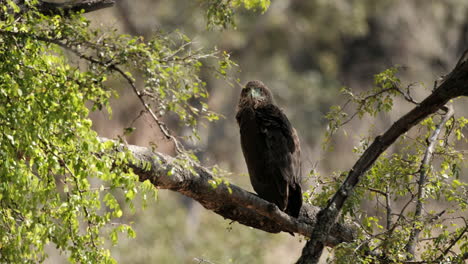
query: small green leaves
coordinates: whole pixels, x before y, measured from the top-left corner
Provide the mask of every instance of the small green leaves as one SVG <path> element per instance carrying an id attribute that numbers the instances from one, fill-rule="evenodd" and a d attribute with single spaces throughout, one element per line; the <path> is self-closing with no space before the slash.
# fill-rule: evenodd
<path id="1" fill-rule="evenodd" d="M 367 172 L 342 209 L 342 220 L 351 219 L 359 224 L 361 233 L 357 241 L 346 246 L 335 248 L 334 253 L 336 257 L 335 261 L 369 263 L 375 263 L 379 261 L 364 252 L 377 251 L 393 262 L 404 262 L 409 256 L 407 245 L 415 232 L 419 239 L 424 239 L 424 244 L 418 248 L 422 261 L 439 262 L 442 248 L 446 248 L 466 225 L 466 221 L 452 221 L 448 219 L 457 219 L 459 214 L 466 211 L 468 207 L 467 193 L 468 185 L 459 179 L 464 160 L 465 153 L 456 149 L 456 141 L 465 140 L 463 131 L 467 123 L 465 117 L 444 119 L 445 109 L 440 112 L 429 116 L 411 131 L 399 138 L 392 151 L 381 155 Z M 358 94 L 345 87 L 340 91 L 348 98 L 344 106 L 332 106 L 326 117 L 329 121 L 324 147 L 329 147 L 332 137 L 341 127 L 349 122 L 355 117 L 362 118 L 367 115 L 374 117 L 383 112 L 387 112 L 392 109 L 395 98 L 400 98 L 412 104 L 418 104 L 412 98 L 410 92 L 411 84 L 402 90 L 400 80 L 395 76 L 399 68 L 391 68 L 375 75 L 373 89 Z M 327 180 L 318 178 L 320 192 L 311 194 L 312 203 L 321 206 L 327 205 L 329 199 L 338 189 L 347 174 L 336 173 Z M 352 151 L 361 156 L 368 148 L 374 137 L 362 137 Z M 428 202 L 438 201 L 441 208 L 446 206 L 452 210 L 442 209 L 430 212 Z M 458 255 L 445 253 L 448 259 L 456 259 Z M 362 210 L 363 202 L 373 210 Z M 442 131 L 433 138 L 435 130 Z M 416 208 L 424 208 L 417 211 L 412 204 L 417 204 Z M 467 243 L 460 238 L 459 244 Z M 430 142 L 435 144 L 429 149 Z M 448 121 L 441 125 L 442 120 Z M 352 112 L 349 115 L 345 110 Z"/>
<path id="2" fill-rule="evenodd" d="M 12 8 L 13 12 L 18 13 L 21 11 L 19 7 L 16 3 L 11 0 L 8 0 L 6 1 L 8 6 L 11 8 Z"/>
<path id="3" fill-rule="evenodd" d="M 126 127 L 128 128 L 124 128 L 124 136 L 128 136 L 132 134 L 136 129 L 135 127 Z"/>
<path id="4" fill-rule="evenodd" d="M 232 189 L 228 186 L 230 185 L 229 180 L 223 177 L 215 177 L 214 179 L 209 181 L 209 184 L 215 189 L 222 185 L 226 186 L 226 189 L 227 187 L 229 193 L 232 194 Z"/>
<path id="5" fill-rule="evenodd" d="M 270 0 L 236 0 L 238 1 L 234 1 L 235 5 L 243 4 L 243 6 L 247 9 L 257 9 L 261 11 L 262 13 L 266 11 L 270 5 L 271 4 Z"/>
<path id="6" fill-rule="evenodd" d="M 116 30 L 101 31 L 90 27 L 90 22 L 80 12 L 55 15 L 41 14 L 37 8 L 38 0 L 20 1 L 6 0 L 0 7 L 0 173 L 0 235 L 1 261 L 8 263 L 38 263 L 46 257 L 44 248 L 50 242 L 68 257 L 70 263 L 114 263 L 108 250 L 104 249 L 105 241 L 103 234 L 109 230 L 109 239 L 115 244 L 118 240 L 118 233 L 125 231 L 130 238 L 136 235 L 129 226 L 115 222 L 115 218 L 122 218 L 127 212 L 122 203 L 133 209 L 135 199 L 141 198 L 144 206 L 148 198 L 157 199 L 157 191 L 149 180 L 139 185 L 138 178 L 127 165 L 135 160 L 129 151 L 114 151 L 118 146 L 113 141 L 99 142 L 89 119 L 89 111 L 105 110 L 112 115 L 109 99 L 118 93 L 109 83 L 120 77 L 134 93 L 148 112 L 155 112 L 156 119 L 167 114 L 178 117 L 181 124 L 193 132 L 192 138 L 198 138 L 197 129 L 200 121 L 215 121 L 221 117 L 209 109 L 207 85 L 199 76 L 202 68 L 207 68 L 218 78 L 227 78 L 231 68 L 236 66 L 229 54 L 216 49 L 204 50 L 194 45 L 189 37 L 179 32 L 168 34 L 159 31 L 148 42 L 142 38 L 118 34 Z M 264 12 L 271 2 L 267 0 L 251 0 L 231 1 L 205 0 L 208 24 L 226 27 L 233 24 L 234 10 L 242 6 Z M 178 168 L 193 172 L 193 163 L 199 161 L 192 152 L 184 152 L 177 157 L 167 175 L 177 177 Z M 136 129 L 130 126 L 122 131 L 126 137 Z M 150 170 L 150 162 L 141 164 L 144 170 Z M 225 179 L 216 183 L 230 185 Z"/>
<path id="7" fill-rule="evenodd" d="M 214 177 L 213 180 L 210 180 L 209 183 L 212 187 L 213 188 L 215 189 L 222 185 L 227 187 L 229 193 L 232 193 L 232 189 L 230 187 L 230 183 L 227 177 L 231 174 L 230 173 L 216 166 L 214 166 L 211 170 Z"/>
<path id="8" fill-rule="evenodd" d="M 136 236 L 136 234 L 132 227 L 128 225 L 122 224 L 112 230 L 109 235 L 110 237 L 110 239 L 113 245 L 116 245 L 118 241 L 118 233 L 126 233 L 129 238 L 135 238 Z"/>
<path id="9" fill-rule="evenodd" d="M 113 142 L 100 143 L 88 117 L 89 111 L 85 103 L 90 102 L 99 107 L 108 107 L 111 93 L 103 84 L 110 72 L 94 64 L 82 71 L 63 56 L 63 52 L 46 39 L 56 38 L 65 39 L 75 45 L 84 47 L 97 36 L 86 26 L 90 25 L 81 17 L 63 18 L 59 16 L 47 17 L 32 10 L 17 19 L 6 19 L 0 23 L 0 56 L 2 60 L 0 67 L 0 193 L 2 204 L 0 211 L 0 237 L 2 261 L 9 263 L 42 262 L 45 256 L 44 247 L 50 243 L 68 255 L 70 263 L 113 263 L 109 251 L 103 248 L 104 241 L 101 233 L 113 218 L 122 217 L 124 212 L 111 192 L 117 189 L 128 189 L 127 199 L 131 200 L 138 192 L 136 188 L 137 178 L 124 167 L 132 158 L 126 151 L 114 156 L 105 152 L 115 147 Z M 17 10 L 13 2 L 9 1 L 12 8 Z M 130 237 L 135 234 L 128 230 Z"/>
<path id="10" fill-rule="evenodd" d="M 248 10 L 258 10 L 263 13 L 267 10 L 270 5 L 270 0 L 236 0 L 232 1 L 228 0 L 206 0 L 205 3 L 207 11 L 206 10 L 207 24 L 208 28 L 212 28 L 217 26 L 222 28 L 235 27 L 234 17 L 236 9 L 242 6 L 243 7 Z"/>

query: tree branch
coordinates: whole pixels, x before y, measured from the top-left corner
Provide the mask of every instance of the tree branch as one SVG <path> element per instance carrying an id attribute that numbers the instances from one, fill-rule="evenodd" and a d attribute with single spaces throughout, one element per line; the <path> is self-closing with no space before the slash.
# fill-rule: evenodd
<path id="1" fill-rule="evenodd" d="M 405 247 L 406 252 L 409 253 L 408 260 L 414 260 L 415 250 L 419 235 L 422 227 L 416 223 L 421 220 L 422 213 L 423 209 L 423 205 L 426 189 L 427 174 L 428 174 L 435 146 L 438 141 L 439 134 L 440 134 L 444 126 L 453 115 L 454 113 L 453 107 L 451 105 L 447 107 L 447 110 L 442 119 L 430 136 L 427 140 L 428 144 L 422 161 L 420 167 L 416 205 L 414 216 L 415 221 L 413 224 L 412 230 L 407 243 Z"/>
<path id="2" fill-rule="evenodd" d="M 450 251 L 455 245 L 458 241 L 463 238 L 464 234 L 468 232 L 468 226 L 465 221 L 465 228 L 462 230 L 461 230 L 459 234 L 452 238 L 448 246 L 442 252 L 439 256 L 436 261 L 440 263 L 441 263 L 444 258 Z M 467 254 L 466 253 L 462 255 L 460 260 L 464 260 L 467 258 Z"/>
<path id="3" fill-rule="evenodd" d="M 52 15 L 59 14 L 63 14 L 61 13 L 67 14 L 75 12 L 79 12 L 82 10 L 86 13 L 110 7 L 115 4 L 115 0 L 83 0 L 79 1 L 73 1 L 61 3 L 55 3 L 44 1 L 39 1 L 37 8 L 41 13 Z"/>
<path id="4" fill-rule="evenodd" d="M 81 12 L 82 10 L 86 13 L 110 7 L 115 4 L 115 0 L 71 0 L 67 2 L 60 3 L 50 2 L 39 0 L 35 7 L 41 13 L 48 15 L 68 15 L 72 13 Z M 20 14 L 28 11 L 29 7 L 25 2 L 25 0 L 12 0 L 21 10 Z M 0 5 L 5 4 L 5 0 L 0 0 Z"/>
<path id="5" fill-rule="evenodd" d="M 191 169 L 183 166 L 176 159 L 165 154 L 154 152 L 149 148 L 130 145 L 126 146 L 120 145 L 116 151 L 123 151 L 125 147 L 132 153 L 136 160 L 133 164 L 129 165 L 139 177 L 140 181 L 148 180 L 158 189 L 168 189 L 180 193 L 197 201 L 207 209 L 212 211 L 225 218 L 271 233 L 285 232 L 296 233 L 309 237 L 312 233 L 312 228 L 315 224 L 316 215 L 320 208 L 305 204 L 302 209 L 298 219 L 294 218 L 283 212 L 275 205 L 266 201 L 251 193 L 233 184 L 223 182 L 213 187 L 215 176 L 207 169 L 198 165 L 193 165 Z M 331 236 L 325 241 L 326 245 L 332 247 L 342 242 L 349 242 L 354 240 L 356 236 L 356 230 L 354 225 L 337 223 L 331 229 Z M 145 169 L 144 163 L 152 165 L 149 169 Z M 110 139 L 100 138 L 102 142 Z"/>
<path id="6" fill-rule="evenodd" d="M 403 134 L 417 124 L 422 120 L 435 112 L 446 104 L 450 100 L 462 96 L 468 96 L 468 64 L 466 56 L 463 55 L 453 70 L 437 88 L 424 100 L 418 105 L 392 125 L 383 135 L 376 137 L 372 144 L 368 147 L 349 172 L 347 177 L 339 189 L 330 200 L 327 206 L 320 211 L 317 216 L 317 223 L 314 227 L 311 239 L 304 248 L 301 257 L 297 263 L 317 263 L 325 246 L 325 242 L 330 233 L 332 224 L 335 223 L 344 204 L 353 191 L 355 187 L 359 182 L 362 176 L 373 164 L 378 157 Z"/>

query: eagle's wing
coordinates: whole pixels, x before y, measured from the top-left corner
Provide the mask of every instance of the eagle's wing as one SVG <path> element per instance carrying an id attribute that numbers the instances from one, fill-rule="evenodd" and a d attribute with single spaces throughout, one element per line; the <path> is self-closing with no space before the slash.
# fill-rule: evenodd
<path id="1" fill-rule="evenodd" d="M 282 196 L 287 198 L 289 190 L 289 187 L 295 188 L 300 185 L 300 148 L 298 138 L 295 130 L 290 123 L 288 119 L 281 109 L 274 105 L 270 104 L 268 106 L 256 109 L 256 114 L 261 130 L 265 137 L 265 141 L 267 149 L 266 153 L 266 167 L 271 169 L 274 175 L 278 175 L 275 180 L 278 190 Z"/>
<path id="2" fill-rule="evenodd" d="M 295 142 L 294 137 L 296 137 L 294 130 L 288 119 L 281 109 L 274 105 L 271 104 L 261 108 L 257 108 L 256 111 L 257 117 L 263 127 L 269 129 L 273 130 L 278 133 L 278 137 L 280 135 L 284 137 L 284 143 L 286 148 L 288 152 L 293 153 L 295 152 L 297 147 Z"/>

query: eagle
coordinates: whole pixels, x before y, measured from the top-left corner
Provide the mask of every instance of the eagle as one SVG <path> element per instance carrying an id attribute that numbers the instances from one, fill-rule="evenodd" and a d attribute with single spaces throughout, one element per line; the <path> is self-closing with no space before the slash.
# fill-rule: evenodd
<path id="1" fill-rule="evenodd" d="M 248 82 L 241 92 L 236 117 L 240 130 L 240 136 L 241 146 L 248 170 L 253 188 L 258 196 L 269 202 L 276 204 L 279 209 L 294 217 L 298 218 L 302 203 L 300 147 L 297 133 L 282 110 L 275 104 L 271 91 L 260 81 L 255 80 Z"/>

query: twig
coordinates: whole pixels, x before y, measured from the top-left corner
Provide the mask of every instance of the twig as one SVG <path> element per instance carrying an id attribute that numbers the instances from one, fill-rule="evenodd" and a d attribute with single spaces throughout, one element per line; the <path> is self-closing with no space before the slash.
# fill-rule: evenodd
<path id="1" fill-rule="evenodd" d="M 342 126 L 348 123 L 353 120 L 356 115 L 358 115 L 361 108 L 368 99 L 374 98 L 384 93 L 392 91 L 395 91 L 401 95 L 402 95 L 405 100 L 412 103 L 416 105 L 420 104 L 414 100 L 411 96 L 409 92 L 410 88 L 412 84 L 408 85 L 407 89 L 407 93 L 403 92 L 398 86 L 398 84 L 394 82 L 392 87 L 383 89 L 373 94 L 368 95 L 363 98 L 357 100 L 359 110 L 354 112 L 350 117 L 341 123 L 341 127 Z M 352 100 L 350 99 L 345 102 L 341 108 L 343 111 Z"/>
<path id="2" fill-rule="evenodd" d="M 392 225 L 392 214 L 391 199 L 389 191 L 389 187 L 387 183 L 386 189 L 386 193 L 385 197 L 386 203 L 386 227 L 388 231 Z"/>
<path id="3" fill-rule="evenodd" d="M 170 139 L 174 144 L 176 150 L 178 154 L 180 154 L 184 153 L 184 152 L 183 148 L 175 137 L 171 135 L 165 124 L 161 121 L 160 120 L 151 108 L 145 101 L 142 94 L 140 92 L 137 88 L 132 78 L 117 66 L 115 65 L 110 65 L 109 67 L 114 70 L 118 72 L 122 77 L 124 77 L 132 88 L 133 91 L 145 109 L 150 115 L 157 124 L 161 131 L 167 139 Z"/>
<path id="4" fill-rule="evenodd" d="M 449 245 L 447 247 L 440 255 L 437 259 L 437 260 L 435 261 L 440 263 L 442 260 L 462 237 L 464 236 L 464 234 L 468 232 L 468 224 L 467 226 L 465 222 L 465 228 L 461 231 L 459 235 L 453 238 Z M 464 255 L 463 257 L 465 257 Z"/>
<path id="5" fill-rule="evenodd" d="M 171 135 L 165 124 L 161 121 L 148 104 L 144 101 L 144 96 L 137 88 L 135 83 L 133 79 L 117 65 L 111 61 L 105 62 L 98 60 L 90 56 L 84 55 L 74 48 L 68 45 L 60 40 L 52 38 L 49 38 L 32 34 L 28 34 L 23 32 L 15 32 L 0 30 L 0 33 L 11 35 L 15 35 L 31 37 L 31 38 L 50 43 L 57 45 L 71 52 L 80 58 L 89 62 L 97 64 L 102 66 L 106 68 L 111 71 L 114 71 L 118 73 L 126 80 L 141 103 L 145 109 L 156 123 L 165 137 L 173 142 L 177 153 L 181 154 L 185 153 L 183 147 L 175 137 Z"/>
<path id="6" fill-rule="evenodd" d="M 210 264 L 216 264 L 208 260 L 201 258 L 197 258 L 196 256 L 193 260 L 197 262 L 199 264 L 207 263 Z"/>

